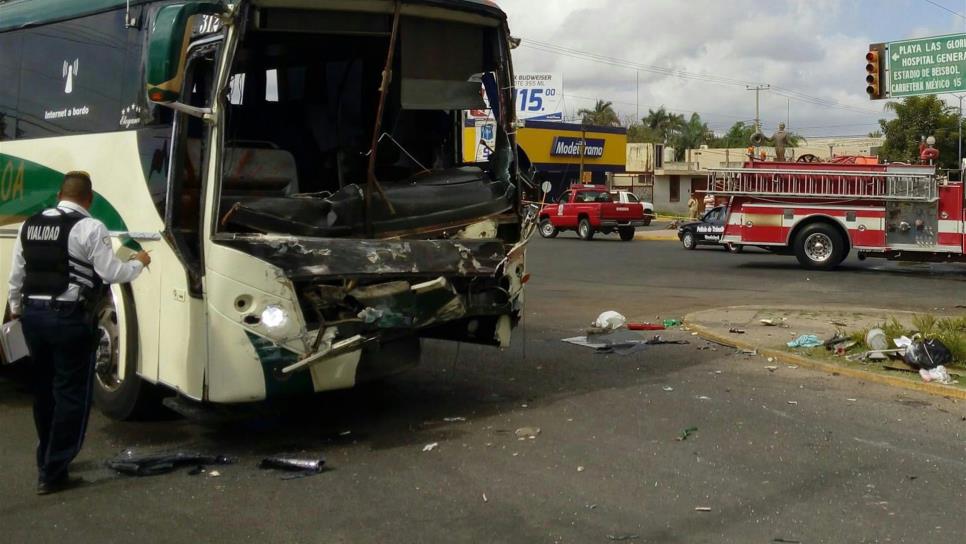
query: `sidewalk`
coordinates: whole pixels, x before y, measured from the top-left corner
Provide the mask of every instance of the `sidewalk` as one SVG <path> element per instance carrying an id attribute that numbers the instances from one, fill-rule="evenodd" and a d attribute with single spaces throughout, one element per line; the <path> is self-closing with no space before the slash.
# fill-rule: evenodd
<path id="1" fill-rule="evenodd" d="M 670 223 L 667 221 L 655 221 L 649 226 L 636 229 L 635 240 L 650 241 L 678 241 L 677 229 L 668 229 L 667 226 Z"/>
<path id="2" fill-rule="evenodd" d="M 822 347 L 809 350 L 787 348 L 786 343 L 804 334 L 813 334 L 823 340 L 831 338 L 838 330 L 848 334 L 870 328 L 883 323 L 893 316 L 907 327 L 915 313 L 879 309 L 829 306 L 817 307 L 780 307 L 742 306 L 715 309 L 697 312 L 685 316 L 685 325 L 700 336 L 711 341 L 747 350 L 756 350 L 761 357 L 773 359 L 777 362 L 805 367 L 874 382 L 936 395 L 966 400 L 966 388 L 961 387 L 965 379 L 960 376 L 960 386 L 950 386 L 923 382 L 917 373 L 887 370 L 882 363 L 849 362 L 843 357 L 834 357 Z M 761 319 L 770 319 L 779 326 L 767 326 L 760 323 Z M 961 370 L 953 368 L 949 371 L 954 374 L 964 374 Z M 730 332 L 733 328 L 745 332 L 739 333 Z"/>

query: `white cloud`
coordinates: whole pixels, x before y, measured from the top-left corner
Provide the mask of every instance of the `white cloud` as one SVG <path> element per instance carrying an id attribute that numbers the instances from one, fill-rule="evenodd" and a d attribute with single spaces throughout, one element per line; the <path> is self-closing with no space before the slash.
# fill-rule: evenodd
<path id="1" fill-rule="evenodd" d="M 599 0 L 593 3 L 574 0 L 501 0 L 500 5 L 508 14 L 512 33 L 531 43 L 514 51 L 515 70 L 563 72 L 568 114 L 598 98 L 612 101 L 623 116 L 634 116 L 640 102 L 641 115 L 661 104 L 685 114 L 698 111 L 716 130 L 723 130 L 736 121 L 754 118 L 754 93 L 746 91 L 744 85 L 693 80 L 640 70 L 640 89 L 638 94 L 635 69 L 545 52 L 532 47 L 536 41 L 671 70 L 684 70 L 703 78 L 721 76 L 750 83 L 766 83 L 777 87 L 775 92 L 761 94 L 761 114 L 766 132 L 785 119 L 788 105 L 791 128 L 808 135 L 863 134 L 876 128 L 877 120 L 885 115 L 879 102 L 870 102 L 864 93 L 864 56 L 869 42 L 884 41 L 876 24 L 861 20 L 862 10 L 847 0 L 794 0 L 766 3 L 755 0 L 645 0 Z M 931 29 L 919 17 L 910 15 L 904 33 L 884 38 L 899 39 L 911 35 L 928 35 Z M 787 98 L 787 89 L 821 100 L 831 100 L 845 106 L 837 109 L 815 104 L 811 98 Z M 932 29 L 935 34 L 949 32 L 949 28 Z"/>

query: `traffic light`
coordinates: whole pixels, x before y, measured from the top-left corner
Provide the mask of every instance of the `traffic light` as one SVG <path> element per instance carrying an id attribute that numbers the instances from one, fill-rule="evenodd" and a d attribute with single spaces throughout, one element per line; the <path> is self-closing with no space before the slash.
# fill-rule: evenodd
<path id="1" fill-rule="evenodd" d="M 875 100 L 885 98 L 886 93 L 883 92 L 885 68 L 883 64 L 884 60 L 884 44 L 871 44 L 866 55 L 866 82 L 867 84 L 866 91 L 871 100 Z"/>

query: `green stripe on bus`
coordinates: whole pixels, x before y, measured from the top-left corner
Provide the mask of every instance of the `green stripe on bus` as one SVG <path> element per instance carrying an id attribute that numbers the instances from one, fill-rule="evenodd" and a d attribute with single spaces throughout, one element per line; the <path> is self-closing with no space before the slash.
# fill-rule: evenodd
<path id="1" fill-rule="evenodd" d="M 294 353 L 277 345 L 266 339 L 247 331 L 245 331 L 256 352 L 262 365 L 265 383 L 266 398 L 310 394 L 314 392 L 314 388 L 310 373 L 306 371 L 300 371 L 289 375 L 281 376 L 281 369 L 298 361 L 298 356 Z"/>
<path id="2" fill-rule="evenodd" d="M 58 192 L 63 179 L 63 173 L 31 161 L 14 156 L 0 153 L 0 226 L 19 223 L 28 217 L 42 210 L 56 205 Z M 109 231 L 128 231 L 127 227 L 119 213 L 106 198 L 96 192 L 90 211 L 91 215 L 103 222 Z M 133 240 L 127 238 L 122 241 L 125 246 L 135 250 L 140 250 L 140 244 Z"/>

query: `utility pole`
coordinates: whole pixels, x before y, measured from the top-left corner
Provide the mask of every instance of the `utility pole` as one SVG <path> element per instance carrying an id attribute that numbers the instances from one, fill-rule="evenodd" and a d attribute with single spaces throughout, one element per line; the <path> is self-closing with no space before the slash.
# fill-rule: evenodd
<path id="1" fill-rule="evenodd" d="M 639 97 L 639 70 L 635 70 L 636 78 L 636 118 L 635 122 L 641 122 L 640 110 Z"/>
<path id="2" fill-rule="evenodd" d="M 761 131 L 760 108 L 760 91 L 766 90 L 770 90 L 770 85 L 766 85 L 746 86 L 746 90 L 755 91 L 756 95 L 756 108 L 755 125 L 756 133 Z"/>

